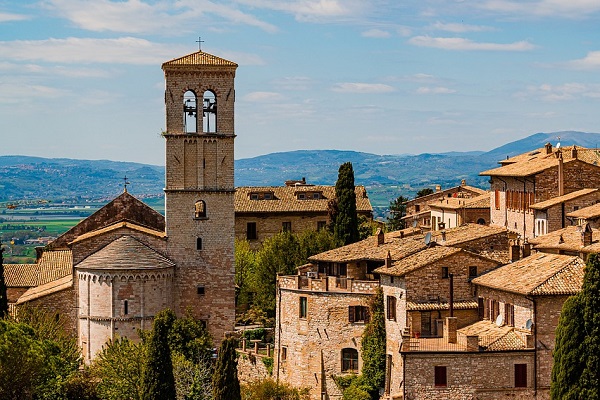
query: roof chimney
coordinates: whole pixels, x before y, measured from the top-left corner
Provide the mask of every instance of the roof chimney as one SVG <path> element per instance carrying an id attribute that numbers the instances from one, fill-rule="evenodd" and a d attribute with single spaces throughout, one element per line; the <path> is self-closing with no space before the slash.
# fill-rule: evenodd
<path id="1" fill-rule="evenodd" d="M 466 181 L 467 180 L 463 179 L 461 181 L 461 186 L 466 186 Z"/>
<path id="2" fill-rule="evenodd" d="M 388 251 L 386 257 L 385 264 L 386 268 L 391 268 L 392 262 L 391 254 L 389 250 Z"/>
<path id="3" fill-rule="evenodd" d="M 379 228 L 376 234 L 377 236 L 377 246 L 383 245 L 385 241 L 385 237 L 384 233 L 381 228 Z"/>
<path id="4" fill-rule="evenodd" d="M 563 197 L 564 193 L 564 170 L 562 152 L 561 150 L 557 151 L 558 165 L 558 195 Z"/>
<path id="5" fill-rule="evenodd" d="M 547 144 L 546 142 L 545 148 L 546 154 L 551 154 L 553 149 L 552 150 L 552 145 L 549 141 Z"/>
<path id="6" fill-rule="evenodd" d="M 446 241 L 446 231 L 442 231 L 441 234 L 443 243 L 444 242 Z"/>
<path id="7" fill-rule="evenodd" d="M 436 192 L 440 192 L 441 190 L 441 185 L 438 184 L 435 186 L 435 190 Z"/>
<path id="8" fill-rule="evenodd" d="M 583 246 L 588 246 L 592 244 L 592 230 L 589 224 L 587 223 L 583 226 L 582 239 Z"/>
<path id="9" fill-rule="evenodd" d="M 574 145 L 571 151 L 571 158 L 576 159 L 577 159 L 578 155 L 578 150 L 575 145 Z"/>

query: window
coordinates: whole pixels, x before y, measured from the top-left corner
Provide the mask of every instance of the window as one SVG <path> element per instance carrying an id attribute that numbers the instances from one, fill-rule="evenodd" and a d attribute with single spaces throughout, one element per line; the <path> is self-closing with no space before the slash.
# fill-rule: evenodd
<path id="1" fill-rule="evenodd" d="M 217 133 L 217 101 L 215 93 L 209 90 L 204 92 L 203 99 L 203 132 L 208 133 Z"/>
<path id="2" fill-rule="evenodd" d="M 449 278 L 449 267 L 441 267 L 441 275 L 442 279 L 446 279 Z"/>
<path id="3" fill-rule="evenodd" d="M 349 322 L 352 323 L 365 323 L 369 321 L 369 312 L 368 307 L 364 306 L 349 306 Z"/>
<path id="4" fill-rule="evenodd" d="M 287 347 L 282 347 L 281 350 L 281 361 L 286 361 L 287 359 Z"/>
<path id="5" fill-rule="evenodd" d="M 321 230 L 326 228 L 327 224 L 326 221 L 317 221 L 317 230 Z"/>
<path id="6" fill-rule="evenodd" d="M 282 223 L 282 231 L 285 232 L 291 232 L 292 230 L 292 226 L 291 222 L 287 221 L 283 222 Z"/>
<path id="7" fill-rule="evenodd" d="M 477 266 L 470 266 L 469 269 L 469 279 L 473 279 L 473 278 L 477 277 Z"/>
<path id="8" fill-rule="evenodd" d="M 514 306 L 515 305 L 506 303 L 504 307 L 505 316 L 505 324 L 510 326 L 514 326 Z"/>
<path id="9" fill-rule="evenodd" d="M 527 364 L 516 364 L 514 365 L 515 377 L 515 387 L 527 387 Z"/>
<path id="10" fill-rule="evenodd" d="M 193 91 L 189 90 L 184 93 L 183 101 L 183 105 L 184 133 L 197 133 L 197 102 L 196 95 Z"/>
<path id="11" fill-rule="evenodd" d="M 484 298 L 479 297 L 478 300 L 478 318 L 479 320 L 483 320 L 485 315 Z"/>
<path id="12" fill-rule="evenodd" d="M 128 300 L 124 300 L 124 315 L 127 315 L 129 310 L 128 309 Z"/>
<path id="13" fill-rule="evenodd" d="M 434 386 L 437 387 L 447 387 L 447 367 L 445 366 L 435 366 L 434 369 Z"/>
<path id="14" fill-rule="evenodd" d="M 270 193 L 264 193 L 264 199 L 267 200 L 271 200 L 272 198 L 272 194 Z"/>
<path id="15" fill-rule="evenodd" d="M 253 200 L 259 200 L 259 195 L 256 193 L 251 193 L 250 195 L 250 199 Z"/>
<path id="16" fill-rule="evenodd" d="M 307 297 L 300 297 L 299 300 L 299 318 L 305 319 L 306 317 L 307 319 Z"/>
<path id="17" fill-rule="evenodd" d="M 197 294 L 200 295 L 205 295 L 205 287 L 203 286 L 197 286 Z"/>
<path id="18" fill-rule="evenodd" d="M 420 205 L 415 205 L 415 212 L 420 212 Z"/>
<path id="19" fill-rule="evenodd" d="M 396 297 L 394 296 L 387 296 L 387 319 L 390 320 L 396 321 Z"/>
<path id="20" fill-rule="evenodd" d="M 344 348 L 342 351 L 342 373 L 358 373 L 358 352 L 356 349 L 348 348 Z"/>
<path id="21" fill-rule="evenodd" d="M 247 240 L 256 240 L 257 238 L 257 233 L 256 222 L 248 222 L 247 225 Z"/>
<path id="22" fill-rule="evenodd" d="M 202 250 L 202 238 L 197 238 L 196 241 L 196 249 L 198 250 Z"/>
<path id="23" fill-rule="evenodd" d="M 206 205 L 204 201 L 202 200 L 200 200 L 195 203 L 195 218 L 206 218 Z"/>
<path id="24" fill-rule="evenodd" d="M 494 195 L 495 195 L 494 199 L 495 209 L 498 210 L 500 209 L 500 192 L 497 190 L 496 189 Z"/>
<path id="25" fill-rule="evenodd" d="M 313 199 L 319 199 L 321 198 L 321 194 L 317 192 L 318 193 L 313 193 L 312 196 Z"/>

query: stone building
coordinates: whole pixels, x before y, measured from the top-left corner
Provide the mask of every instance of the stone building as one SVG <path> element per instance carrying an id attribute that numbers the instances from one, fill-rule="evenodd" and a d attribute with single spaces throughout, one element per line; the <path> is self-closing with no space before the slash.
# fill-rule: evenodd
<path id="1" fill-rule="evenodd" d="M 500 161 L 501 167 L 479 173 L 484 176 L 490 176 L 491 188 L 490 206 L 491 210 L 491 224 L 497 226 L 503 226 L 519 235 L 522 242 L 538 236 L 535 216 L 537 212 L 531 206 L 584 189 L 596 188 L 600 187 L 600 157 L 594 149 L 579 148 L 575 146 L 560 148 L 555 148 L 549 143 L 543 148 Z M 550 232 L 548 224 L 543 228 L 540 220 L 539 232 Z M 566 199 L 568 204 L 572 199 Z M 567 204 L 563 201 L 558 204 Z"/>
<path id="2" fill-rule="evenodd" d="M 457 227 L 469 223 L 476 223 L 482 225 L 488 225 L 490 220 L 490 203 L 489 192 L 479 196 L 468 198 L 441 198 L 435 201 L 429 202 L 430 216 L 432 223 L 432 230 L 437 230 Z"/>
<path id="3" fill-rule="evenodd" d="M 400 347 L 399 360 L 402 375 L 396 375 L 396 386 L 392 377 L 390 398 L 407 399 L 476 399 L 489 400 L 507 397 L 519 399 L 549 399 L 549 390 L 555 334 L 555 330 L 562 305 L 566 299 L 581 289 L 584 272 L 584 262 L 578 257 L 560 255 L 536 254 L 519 261 L 505 265 L 473 279 L 479 305 L 479 320 L 461 328 L 460 316 L 446 318 L 443 338 L 411 338 L 405 334 Z"/>
<path id="4" fill-rule="evenodd" d="M 421 229 L 425 231 L 430 230 L 437 230 L 445 228 L 437 225 L 438 221 L 433 221 L 431 217 L 430 205 L 442 200 L 459 199 L 470 199 L 485 194 L 487 191 L 467 185 L 465 180 L 461 180 L 461 185 L 442 190 L 441 185 L 436 185 L 435 192 L 431 194 L 415 198 L 406 202 L 406 215 L 401 219 L 405 220 L 406 226 L 412 226 L 413 222 Z M 477 222 L 475 221 L 464 221 L 467 222 Z M 449 226 L 445 226 L 447 229 Z"/>
<path id="5" fill-rule="evenodd" d="M 300 181 L 288 181 L 284 187 L 240 187 L 236 189 L 235 198 L 235 238 L 248 240 L 253 248 L 258 248 L 264 240 L 282 231 L 289 231 L 295 233 L 311 230 L 323 229 L 331 222 L 328 213 L 328 203 L 335 198 L 335 186 L 309 185 L 304 179 Z M 361 186 L 355 186 L 357 214 L 372 220 L 372 208 L 365 187 Z"/>
<path id="6" fill-rule="evenodd" d="M 115 199 L 46 246 L 37 263 L 30 266 L 29 278 L 15 284 L 11 289 L 13 306 L 31 305 L 57 312 L 67 317 L 70 327 L 77 335 L 86 361 L 90 361 L 106 341 L 118 335 L 138 340 L 138 330 L 150 328 L 153 317 L 162 309 L 171 308 L 179 315 L 188 313 L 205 323 L 213 337 L 218 340 L 234 327 L 234 169 L 234 81 L 237 64 L 200 51 L 162 64 L 165 75 L 166 130 L 163 134 L 166 142 L 166 217 L 161 215 L 125 191 Z"/>
<path id="7" fill-rule="evenodd" d="M 583 225 L 588 224 L 591 228 L 598 229 L 600 228 L 600 202 L 592 205 L 574 210 L 568 213 L 567 214 L 567 218 L 575 223 L 575 225 Z"/>

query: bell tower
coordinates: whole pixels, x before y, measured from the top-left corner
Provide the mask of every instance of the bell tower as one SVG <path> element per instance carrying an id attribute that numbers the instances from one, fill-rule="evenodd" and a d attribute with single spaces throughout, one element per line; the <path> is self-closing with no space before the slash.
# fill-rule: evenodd
<path id="1" fill-rule="evenodd" d="M 189 311 L 198 319 L 205 321 L 213 338 L 218 341 L 223 337 L 224 332 L 233 330 L 235 317 L 234 264 L 234 104 L 235 97 L 234 82 L 237 64 L 204 52 L 200 51 L 166 62 L 162 66 L 165 76 L 166 131 L 163 135 L 166 141 L 166 182 L 165 195 L 167 250 L 169 258 L 175 262 L 174 299 L 175 310 L 179 316 Z"/>

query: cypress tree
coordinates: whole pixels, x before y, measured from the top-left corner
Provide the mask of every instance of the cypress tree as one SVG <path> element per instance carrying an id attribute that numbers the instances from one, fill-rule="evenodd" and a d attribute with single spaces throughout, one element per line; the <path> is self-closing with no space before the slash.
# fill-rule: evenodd
<path id="1" fill-rule="evenodd" d="M 7 288 L 4 274 L 3 255 L 4 249 L 2 248 L 2 244 L 0 241 L 0 318 L 5 318 L 8 314 L 8 307 Z"/>
<path id="2" fill-rule="evenodd" d="M 168 340 L 168 336 L 174 321 L 176 317 L 173 311 L 167 309 L 160 312 L 155 316 L 152 329 L 147 346 L 147 358 L 142 373 L 142 386 L 145 400 L 174 400 L 176 397 L 175 382 L 173 372 L 173 368 Z"/>
<path id="3" fill-rule="evenodd" d="M 383 388 L 385 384 L 386 356 L 386 336 L 383 293 L 381 287 L 378 287 L 369 304 L 370 314 L 370 319 L 363 333 L 361 342 L 363 365 L 361 374 L 364 380 L 372 389 L 371 395 L 373 399 L 379 399 L 379 388 Z"/>
<path id="4" fill-rule="evenodd" d="M 213 377 L 213 400 L 241 400 L 241 395 L 240 386 L 237 374 L 237 356 L 235 339 L 231 338 L 227 338 L 221 343 Z"/>
<path id="5" fill-rule="evenodd" d="M 335 189 L 336 196 L 337 210 L 332 221 L 334 227 L 333 231 L 336 238 L 342 245 L 353 243 L 359 240 L 358 221 L 356 206 L 356 199 L 353 166 L 349 161 L 340 166 L 338 173 L 338 178 Z"/>
<path id="6" fill-rule="evenodd" d="M 582 344 L 582 354 L 584 354 L 585 366 L 581 375 L 581 386 L 582 390 L 580 398 L 584 398 L 588 400 L 600 400 L 600 313 L 597 312 L 600 310 L 600 257 L 596 254 L 591 254 L 586 265 L 582 290 L 579 295 L 582 307 L 585 337 Z"/>

